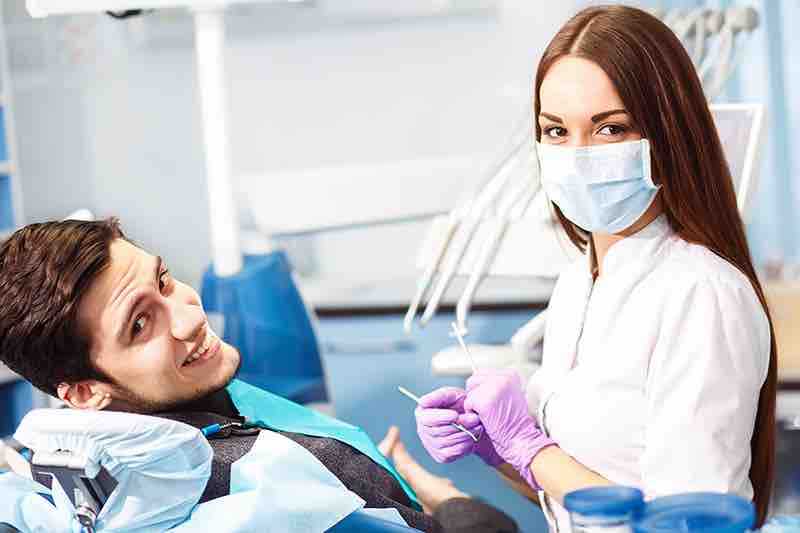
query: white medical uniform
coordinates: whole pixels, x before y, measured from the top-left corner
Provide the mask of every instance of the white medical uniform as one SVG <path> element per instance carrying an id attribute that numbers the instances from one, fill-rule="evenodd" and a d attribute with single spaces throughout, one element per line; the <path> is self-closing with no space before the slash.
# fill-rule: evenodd
<path id="1" fill-rule="evenodd" d="M 750 500 L 754 492 L 748 477 L 751 458 L 750 447 L 760 390 L 767 374 L 770 354 L 769 322 L 747 276 L 706 248 L 679 239 L 662 215 L 638 233 L 613 244 L 605 256 L 601 275 L 593 282 L 586 255 L 562 272 L 549 304 L 542 368 L 529 381 L 527 393 L 531 408 L 545 431 L 567 454 L 615 484 L 640 487 L 648 498 L 689 491 L 732 492 Z M 541 492 L 540 499 L 553 531 L 570 531 L 568 515 L 556 501 Z"/>

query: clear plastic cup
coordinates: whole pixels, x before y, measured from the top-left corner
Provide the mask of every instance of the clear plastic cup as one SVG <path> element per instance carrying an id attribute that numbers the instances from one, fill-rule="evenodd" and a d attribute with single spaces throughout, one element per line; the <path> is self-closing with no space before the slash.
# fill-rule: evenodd
<path id="1" fill-rule="evenodd" d="M 573 533 L 632 533 L 634 521 L 644 505 L 642 492 L 637 488 L 618 486 L 596 487 L 571 492 L 565 496 L 564 505 L 569 514 Z"/>

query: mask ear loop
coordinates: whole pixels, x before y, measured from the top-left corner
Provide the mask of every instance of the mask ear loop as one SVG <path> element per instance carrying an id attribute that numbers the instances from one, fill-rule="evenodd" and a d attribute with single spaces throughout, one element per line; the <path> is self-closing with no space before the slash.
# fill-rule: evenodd
<path id="1" fill-rule="evenodd" d="M 655 184 L 652 178 L 652 166 L 650 144 L 648 139 L 642 139 L 641 157 L 642 159 L 643 176 L 652 187 L 657 189 L 661 189 L 661 184 Z"/>

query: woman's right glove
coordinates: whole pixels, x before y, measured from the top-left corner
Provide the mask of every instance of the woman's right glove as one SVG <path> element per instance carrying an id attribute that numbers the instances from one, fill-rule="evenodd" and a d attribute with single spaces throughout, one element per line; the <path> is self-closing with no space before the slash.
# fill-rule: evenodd
<path id="1" fill-rule="evenodd" d="M 465 390 L 454 387 L 443 387 L 421 397 L 419 406 L 415 410 L 418 435 L 429 455 L 438 463 L 448 463 L 473 453 L 477 455 L 488 465 L 493 467 L 505 462 L 496 452 L 492 443 L 482 426 L 478 414 L 464 411 Z M 452 425 L 454 423 L 460 424 L 478 438 L 478 442 Z"/>
<path id="2" fill-rule="evenodd" d="M 467 397 L 464 408 L 478 413 L 483 427 L 490 438 L 497 452 L 503 459 L 514 467 L 533 489 L 541 490 L 533 475 L 530 467 L 535 456 L 543 449 L 557 444 L 543 432 L 536 419 L 529 414 L 527 402 L 524 395 L 520 378 L 516 372 L 508 370 L 490 370 L 477 372 L 467 380 Z"/>

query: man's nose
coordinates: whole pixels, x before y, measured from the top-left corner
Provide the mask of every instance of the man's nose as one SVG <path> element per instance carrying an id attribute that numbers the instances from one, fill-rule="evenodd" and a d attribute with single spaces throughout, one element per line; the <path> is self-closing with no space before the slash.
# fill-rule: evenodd
<path id="1" fill-rule="evenodd" d="M 175 339 L 187 341 L 192 340 L 199 334 L 206 322 L 206 316 L 201 306 L 175 302 L 170 304 L 171 324 L 171 333 Z"/>

